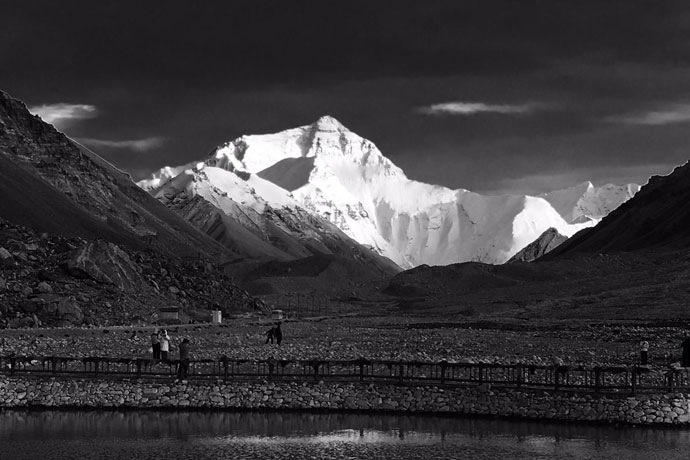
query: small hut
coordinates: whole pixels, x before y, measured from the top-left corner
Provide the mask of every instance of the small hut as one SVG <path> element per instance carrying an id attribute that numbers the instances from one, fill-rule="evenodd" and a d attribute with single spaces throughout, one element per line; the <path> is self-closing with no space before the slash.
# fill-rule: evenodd
<path id="1" fill-rule="evenodd" d="M 179 322 L 179 316 L 180 308 L 175 306 L 168 306 L 159 308 L 159 321 L 167 323 L 175 323 Z"/>

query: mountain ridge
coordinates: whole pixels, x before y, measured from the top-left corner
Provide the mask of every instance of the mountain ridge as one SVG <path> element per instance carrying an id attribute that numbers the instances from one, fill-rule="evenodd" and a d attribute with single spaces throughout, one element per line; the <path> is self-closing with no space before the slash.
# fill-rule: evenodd
<path id="1" fill-rule="evenodd" d="M 690 224 L 690 161 L 677 167 L 668 176 L 653 176 L 634 198 L 623 204 L 604 218 L 597 227 L 579 233 L 551 253 L 545 258 L 556 258 L 582 252 L 601 252 L 606 253 L 645 250 L 658 250 L 684 248 L 690 246 L 690 234 L 686 231 Z"/>
<path id="2" fill-rule="evenodd" d="M 310 124 L 272 134 L 245 135 L 223 144 L 210 152 L 203 164 L 240 173 L 255 174 L 285 189 L 301 207 L 332 222 L 357 242 L 370 247 L 404 268 L 423 264 L 440 265 L 474 260 L 490 263 L 503 263 L 552 226 L 566 236 L 593 225 L 609 210 L 632 196 L 638 190 L 636 185 L 594 187 L 589 184 L 584 192 L 533 197 L 525 195 L 484 196 L 464 189 L 454 190 L 441 186 L 410 180 L 403 171 L 381 153 L 373 142 L 358 136 L 332 117 L 325 116 Z M 142 188 L 151 190 L 158 186 L 166 171 L 161 171 L 158 176 L 138 183 Z M 558 204 L 572 202 L 571 209 L 558 209 Z M 198 167 L 199 161 L 186 164 L 187 169 Z M 178 168 L 166 170 L 173 174 Z"/>

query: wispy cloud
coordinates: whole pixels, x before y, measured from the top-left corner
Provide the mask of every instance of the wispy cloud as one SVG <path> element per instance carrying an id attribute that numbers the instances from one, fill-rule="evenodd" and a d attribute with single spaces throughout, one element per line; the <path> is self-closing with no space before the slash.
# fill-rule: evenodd
<path id="1" fill-rule="evenodd" d="M 33 114 L 37 115 L 44 121 L 53 125 L 59 129 L 65 128 L 75 121 L 78 120 L 94 118 L 98 115 L 98 110 L 94 105 L 84 104 L 56 103 L 58 104 L 46 104 L 29 107 L 29 111 Z"/>
<path id="2" fill-rule="evenodd" d="M 155 136 L 142 139 L 132 140 L 121 140 L 117 141 L 113 140 L 107 140 L 88 138 L 75 138 L 76 141 L 91 147 L 104 147 L 118 149 L 127 149 L 142 152 L 151 150 L 161 146 L 165 142 L 165 138 Z"/>
<path id="3" fill-rule="evenodd" d="M 498 104 L 489 104 L 478 102 L 462 102 L 457 101 L 453 102 L 447 102 L 434 104 L 416 109 L 419 112 L 428 115 L 472 115 L 482 113 L 515 114 L 524 114 L 529 113 L 535 110 L 537 106 L 534 104 L 520 104 L 516 105 Z"/>
<path id="4" fill-rule="evenodd" d="M 676 104 L 662 110 L 657 110 L 625 115 L 608 117 L 606 120 L 613 123 L 640 125 L 663 125 L 690 122 L 690 104 Z"/>

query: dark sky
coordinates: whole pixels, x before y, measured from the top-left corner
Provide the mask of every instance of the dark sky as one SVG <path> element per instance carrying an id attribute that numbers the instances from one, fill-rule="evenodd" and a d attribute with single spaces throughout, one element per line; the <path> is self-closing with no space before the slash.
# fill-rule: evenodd
<path id="1" fill-rule="evenodd" d="M 0 4 L 0 88 L 27 103 L 72 137 L 77 138 L 138 179 L 163 165 L 175 165 L 202 158 L 216 145 L 244 134 L 268 133 L 307 124 L 328 113 L 351 129 L 372 141 L 413 179 L 486 193 L 536 193 L 566 187 L 589 179 L 596 184 L 646 181 L 651 174 L 664 174 L 690 158 L 690 1 L 485 0 L 419 1 L 238 0 L 185 2 L 161 1 L 118 2 L 33 0 Z"/>

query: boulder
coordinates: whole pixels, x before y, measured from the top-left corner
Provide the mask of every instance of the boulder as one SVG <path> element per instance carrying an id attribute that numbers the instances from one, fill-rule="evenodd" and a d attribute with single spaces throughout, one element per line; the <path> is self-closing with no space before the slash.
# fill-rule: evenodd
<path id="1" fill-rule="evenodd" d="M 67 269 L 70 275 L 81 278 L 89 278 L 102 283 L 114 285 L 123 290 L 130 291 L 138 290 L 142 283 L 142 279 L 136 264 L 132 262 L 127 253 L 114 244 L 106 241 L 99 240 L 90 242 L 72 252 L 67 263 Z"/>
<path id="2" fill-rule="evenodd" d="M 14 259 L 12 255 L 8 250 L 3 247 L 0 247 L 0 264 L 5 265 L 11 265 L 14 261 Z"/>
<path id="3" fill-rule="evenodd" d="M 43 281 L 38 284 L 37 288 L 38 292 L 43 293 L 52 293 L 53 291 L 52 287 L 47 283 Z"/>
<path id="4" fill-rule="evenodd" d="M 37 302 L 30 300 L 23 300 L 18 303 L 18 305 L 19 309 L 24 312 L 27 313 L 32 313 L 37 311 L 39 307 L 38 302 Z"/>
<path id="5" fill-rule="evenodd" d="M 72 324 L 80 324 L 83 322 L 84 316 L 82 311 L 75 299 L 69 298 L 64 298 L 57 304 L 57 310 L 56 314 L 61 320 L 66 321 Z"/>
<path id="6" fill-rule="evenodd" d="M 37 276 L 38 280 L 45 281 L 57 281 L 59 280 L 59 276 L 51 272 L 44 269 L 42 269 L 38 271 Z"/>

